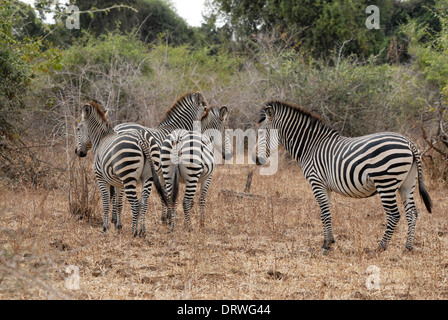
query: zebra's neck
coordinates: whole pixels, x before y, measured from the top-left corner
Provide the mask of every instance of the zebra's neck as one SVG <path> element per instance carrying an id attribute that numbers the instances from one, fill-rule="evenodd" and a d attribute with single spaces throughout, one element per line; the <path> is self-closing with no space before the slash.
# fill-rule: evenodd
<path id="1" fill-rule="evenodd" d="M 170 131 L 174 130 L 175 129 L 184 129 L 190 131 L 194 130 L 193 126 L 193 122 L 194 122 L 193 116 L 189 115 L 184 115 L 181 117 L 169 117 L 171 118 L 165 120 L 158 125 L 159 130 L 160 129 L 166 129 Z"/>
<path id="2" fill-rule="evenodd" d="M 280 141 L 287 151 L 302 165 L 310 158 L 310 154 L 319 144 L 328 139 L 339 137 L 339 133 L 335 130 L 325 125 L 324 123 L 306 115 L 300 114 L 289 121 L 285 121 L 279 129 Z"/>
<path id="3" fill-rule="evenodd" d="M 194 102 L 192 96 L 187 96 L 178 101 L 174 105 L 167 113 L 164 119 L 160 123 L 158 127 L 160 129 L 168 129 L 171 131 L 175 129 L 184 129 L 190 131 L 194 129 L 194 121 L 198 121 L 199 108 Z"/>
<path id="4" fill-rule="evenodd" d="M 202 136 L 206 138 L 205 142 L 206 141 L 209 141 L 211 145 L 215 145 L 216 141 L 216 139 L 221 138 L 221 133 L 219 130 L 212 127 L 211 128 L 203 127 L 201 129 Z"/>
<path id="5" fill-rule="evenodd" d="M 107 136 L 114 133 L 114 131 L 112 127 L 106 123 L 93 120 L 89 122 L 89 136 L 91 140 L 94 153 L 96 153 L 103 139 Z"/>

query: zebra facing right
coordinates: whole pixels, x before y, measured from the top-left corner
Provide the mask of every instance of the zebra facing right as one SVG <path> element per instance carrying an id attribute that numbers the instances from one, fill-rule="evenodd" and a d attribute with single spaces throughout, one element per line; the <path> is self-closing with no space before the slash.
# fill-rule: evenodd
<path id="1" fill-rule="evenodd" d="M 260 127 L 260 135 L 253 154 L 257 164 L 263 164 L 267 162 L 272 151 L 282 144 L 301 166 L 306 179 L 311 184 L 312 190 L 321 210 L 321 219 L 324 229 L 324 238 L 323 249 L 327 250 L 334 241 L 330 205 L 330 192 L 336 192 L 349 197 L 364 198 L 379 194 L 387 216 L 387 226 L 378 248 L 380 250 L 386 250 L 400 217 L 396 199 L 398 191 L 404 203 L 408 225 L 407 249 L 412 251 L 417 217 L 418 215 L 414 200 L 414 191 L 418 180 L 420 194 L 428 211 L 431 212 L 432 202 L 423 182 L 421 156 L 416 146 L 407 138 L 397 133 L 385 132 L 354 138 L 344 137 L 323 123 L 318 116 L 298 106 L 278 101 L 272 101 L 265 104 L 261 110 L 259 121 Z"/>

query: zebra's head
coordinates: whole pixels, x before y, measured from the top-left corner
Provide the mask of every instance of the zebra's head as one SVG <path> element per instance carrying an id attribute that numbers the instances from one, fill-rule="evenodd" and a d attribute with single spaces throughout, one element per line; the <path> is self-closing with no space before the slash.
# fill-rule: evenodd
<path id="1" fill-rule="evenodd" d="M 86 124 L 84 121 L 80 121 L 77 126 L 76 131 L 77 143 L 77 147 L 75 150 L 76 155 L 80 157 L 86 157 L 89 150 L 91 149 L 92 145 L 88 132 Z"/>
<path id="2" fill-rule="evenodd" d="M 207 102 L 204 97 L 200 92 L 191 92 L 184 95 L 177 100 L 168 110 L 166 114 L 164 119 L 160 122 L 159 127 L 171 127 L 174 131 L 174 129 L 178 129 L 193 130 L 194 124 L 195 122 L 199 122 L 201 118 L 205 113 L 207 109 Z"/>
<path id="3" fill-rule="evenodd" d="M 252 160 L 258 165 L 264 165 L 268 163 L 272 153 L 278 149 L 279 143 L 278 129 L 276 125 L 277 120 L 276 117 L 275 107 L 275 103 L 266 103 L 264 107 L 260 110 L 260 116 L 258 122 L 259 126 L 258 131 L 258 138 L 257 143 L 252 153 Z"/>
<path id="4" fill-rule="evenodd" d="M 229 138 L 229 134 L 226 132 L 229 114 L 229 112 L 226 106 L 218 107 L 214 106 L 207 109 L 206 113 L 202 116 L 201 123 L 201 130 L 204 135 L 208 136 L 211 142 L 214 149 L 218 150 L 221 154 L 224 160 L 231 160 L 233 157 L 233 147 L 231 142 Z"/>
<path id="5" fill-rule="evenodd" d="M 81 117 L 81 119 L 78 124 L 76 130 L 77 146 L 75 150 L 76 155 L 80 157 L 86 157 L 88 152 L 92 147 L 93 144 L 92 141 L 100 136 L 100 132 L 110 129 L 110 125 L 107 121 L 107 111 L 104 110 L 99 103 L 93 102 L 89 102 L 83 106 Z"/>

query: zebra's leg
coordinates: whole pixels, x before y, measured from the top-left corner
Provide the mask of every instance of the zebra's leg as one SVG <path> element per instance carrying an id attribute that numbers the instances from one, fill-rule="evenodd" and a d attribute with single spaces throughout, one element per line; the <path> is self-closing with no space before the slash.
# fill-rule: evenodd
<path id="1" fill-rule="evenodd" d="M 116 226 L 117 224 L 117 214 L 116 199 L 117 195 L 116 194 L 116 189 L 114 186 L 110 186 L 110 203 L 112 203 L 112 207 L 111 222 L 112 223 Z"/>
<path id="2" fill-rule="evenodd" d="M 192 229 L 190 213 L 192 208 L 194 204 L 194 196 L 195 196 L 198 184 L 198 179 L 194 179 L 192 176 L 192 180 L 185 181 L 185 187 L 186 189 L 183 201 L 183 208 L 185 217 L 185 221 L 187 228 L 188 231 L 191 231 Z"/>
<path id="3" fill-rule="evenodd" d="M 384 210 L 386 211 L 386 215 L 387 225 L 382 239 L 378 247 L 378 251 L 384 251 L 387 247 L 393 234 L 400 219 L 400 215 L 397 204 L 396 197 L 396 193 L 397 189 L 382 190 L 382 189 L 377 187 L 377 190 L 380 196 Z"/>
<path id="4" fill-rule="evenodd" d="M 124 191 L 126 195 L 126 197 L 130 204 L 132 213 L 132 234 L 134 237 L 137 236 L 137 230 L 138 222 L 140 207 L 140 202 L 139 202 L 136 190 L 137 181 L 136 180 L 132 180 L 127 182 L 124 186 Z"/>
<path id="5" fill-rule="evenodd" d="M 150 195 L 151 191 L 152 183 L 153 182 L 152 177 L 151 178 L 146 180 L 143 185 L 142 195 L 140 208 L 141 220 L 141 224 L 139 232 L 139 236 L 143 238 L 146 237 L 146 226 L 145 217 L 148 205 L 148 199 Z"/>
<path id="6" fill-rule="evenodd" d="M 162 212 L 161 219 L 162 222 L 167 223 L 168 223 L 169 219 L 168 213 L 169 209 L 164 203 L 161 197 Z M 169 200 L 169 198 L 171 193 L 168 193 L 168 189 L 166 186 L 166 182 L 164 176 L 160 177 L 160 179 L 162 186 L 165 186 L 166 193 Z M 172 183 L 171 186 L 172 188 Z"/>
<path id="7" fill-rule="evenodd" d="M 169 200 L 169 205 L 170 206 L 162 208 L 166 211 L 166 221 L 169 223 L 170 227 L 170 232 L 174 232 L 175 222 L 175 214 L 177 206 L 177 199 L 172 199 L 172 188 L 173 186 L 171 182 L 171 179 L 166 179 L 166 185 L 165 183 L 167 196 Z"/>
<path id="8" fill-rule="evenodd" d="M 315 197 L 319 205 L 321 212 L 321 220 L 323 225 L 324 231 L 324 239 L 322 248 L 325 250 L 330 250 L 331 244 L 335 243 L 333 232 L 331 215 L 330 208 L 330 194 L 328 190 L 324 187 L 319 185 L 312 185 L 312 189 Z"/>
<path id="9" fill-rule="evenodd" d="M 200 198 L 199 197 L 200 217 L 200 227 L 203 228 L 204 226 L 204 216 L 206 204 L 206 195 L 209 187 L 211 183 L 212 178 L 212 174 L 210 174 L 208 178 L 207 176 L 207 179 L 201 183 Z"/>
<path id="10" fill-rule="evenodd" d="M 162 222 L 168 223 L 171 226 L 170 231 L 172 232 L 174 229 L 174 213 L 172 213 L 173 207 L 175 212 L 175 203 L 173 203 L 172 195 L 173 183 L 173 178 L 171 175 L 170 167 L 168 167 L 163 169 L 164 182 L 166 194 L 168 199 L 168 207 L 165 206 L 162 200 L 162 219 L 161 217 Z"/>
<path id="11" fill-rule="evenodd" d="M 168 209 L 170 208 L 166 207 L 162 202 L 162 212 L 161 221 L 165 223 L 167 223 L 169 220 L 168 213 Z"/>
<path id="12" fill-rule="evenodd" d="M 122 228 L 122 217 L 123 199 L 124 189 L 120 188 L 120 189 L 115 188 L 116 193 L 115 197 L 116 223 L 116 228 L 119 230 L 123 229 Z"/>
<path id="13" fill-rule="evenodd" d="M 408 176 L 399 189 L 399 192 L 404 205 L 406 214 L 406 218 L 408 225 L 408 235 L 406 243 L 406 249 L 411 250 L 413 249 L 413 245 L 416 223 L 418 215 L 414 200 L 414 192 L 417 181 L 417 172 L 415 164 L 411 170 Z"/>
<path id="14" fill-rule="evenodd" d="M 406 211 L 406 218 L 408 225 L 408 234 L 406 244 L 406 249 L 411 251 L 412 249 L 413 251 L 413 245 L 416 225 L 418 214 L 413 197 L 412 193 L 404 202 L 404 204 Z"/>
<path id="15" fill-rule="evenodd" d="M 177 208 L 177 200 L 175 200 L 172 204 L 171 202 L 171 207 L 168 208 L 168 212 L 167 212 L 169 220 L 170 228 L 170 232 L 174 232 L 175 224 L 175 216 Z"/>
<path id="16" fill-rule="evenodd" d="M 99 187 L 102 199 L 104 217 L 103 218 L 103 232 L 107 232 L 109 225 L 109 220 L 110 202 L 109 187 L 108 183 L 101 178 L 97 178 L 97 182 Z"/>

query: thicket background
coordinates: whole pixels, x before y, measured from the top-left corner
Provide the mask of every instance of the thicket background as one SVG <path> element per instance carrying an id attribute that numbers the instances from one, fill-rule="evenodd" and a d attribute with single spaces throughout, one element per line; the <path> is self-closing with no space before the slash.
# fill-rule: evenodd
<path id="1" fill-rule="evenodd" d="M 168 0 L 128 0 L 122 4 L 113 0 L 71 1 L 80 8 L 80 29 L 67 29 L 66 5 L 40 0 L 35 1 L 35 9 L 19 1 L 1 0 L 0 13 L 0 176 L 4 184 L 30 183 L 35 186 L 56 187 L 63 180 L 53 178 L 63 176 L 71 164 L 74 140 L 73 132 L 82 102 L 92 98 L 98 100 L 111 110 L 112 122 L 134 121 L 150 126 L 157 125 L 166 110 L 176 99 L 187 91 L 201 90 L 211 104 L 226 104 L 231 110 L 230 127 L 246 129 L 254 125 L 259 107 L 265 100 L 280 99 L 299 104 L 320 114 L 332 126 L 345 135 L 353 136 L 386 130 L 402 132 L 418 142 L 424 154 L 427 167 L 442 181 L 447 180 L 448 136 L 447 112 L 448 96 L 448 0 L 373 1 L 357 0 L 340 1 L 208 0 L 204 24 L 200 27 L 190 27 L 175 11 Z M 380 29 L 367 29 L 365 8 L 373 4 L 380 8 Z M 44 17 L 51 13 L 56 23 L 45 23 Z"/>
<path id="2" fill-rule="evenodd" d="M 71 297 L 81 299 L 127 298 L 162 299 L 190 298 L 309 299 L 446 299 L 448 266 L 446 247 L 448 233 L 446 192 L 448 173 L 448 0 L 332 0 L 208 0 L 204 25 L 191 28 L 175 11 L 168 0 L 71 0 L 80 10 L 80 29 L 67 29 L 66 5 L 51 1 L 35 0 L 35 9 L 19 1 L 0 0 L 0 297 L 24 299 Z M 101 230 L 102 211 L 99 193 L 92 171 L 92 156 L 82 160 L 74 155 L 75 141 L 74 132 L 83 102 L 92 99 L 100 101 L 109 109 L 112 124 L 131 121 L 150 126 L 158 124 L 167 109 L 184 93 L 198 90 L 202 92 L 210 104 L 227 105 L 231 111 L 229 126 L 245 130 L 255 125 L 260 107 L 266 100 L 279 99 L 298 104 L 320 114 L 327 123 L 349 137 L 389 130 L 405 134 L 417 143 L 423 155 L 424 177 L 434 202 L 434 214 L 428 215 L 422 209 L 419 218 L 415 253 L 402 253 L 406 226 L 404 217 L 387 252 L 377 256 L 372 251 L 383 232 L 384 214 L 376 197 L 358 203 L 349 198 L 334 196 L 335 251 L 327 257 L 319 254 L 322 232 L 318 206 L 295 161 L 281 159 L 279 173 L 270 177 L 255 175 L 251 191 L 264 199 L 222 199 L 221 190 L 243 191 L 247 175 L 253 166 L 218 166 L 207 200 L 206 231 L 183 231 L 180 214 L 177 232 L 169 234 L 160 221 L 158 198 L 153 202 L 146 223 L 151 225 L 146 239 L 131 238 L 129 219 L 120 235 L 115 229 L 105 234 Z M 381 267 L 381 290 L 370 292 L 366 286 L 367 269 L 372 264 Z M 376 4 L 380 10 L 380 29 L 367 30 L 365 9 Z M 66 282 L 74 265 L 79 268 L 82 283 L 79 291 L 68 290 Z M 55 23 L 43 22 L 50 13 Z M 130 211 L 125 200 L 124 212 Z"/>

